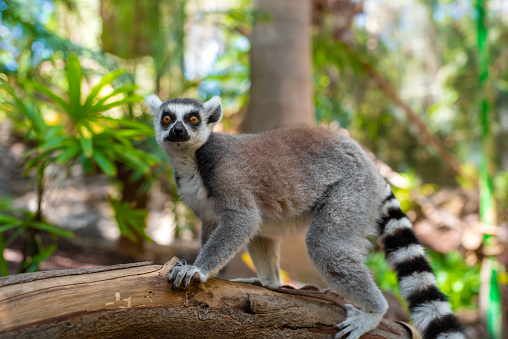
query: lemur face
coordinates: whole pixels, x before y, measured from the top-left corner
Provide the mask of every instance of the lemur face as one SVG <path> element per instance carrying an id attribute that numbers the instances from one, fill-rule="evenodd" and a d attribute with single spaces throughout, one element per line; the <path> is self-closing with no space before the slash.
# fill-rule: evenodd
<path id="1" fill-rule="evenodd" d="M 207 139 L 216 123 L 222 118 L 222 109 L 219 97 L 214 97 L 204 104 L 196 100 L 184 98 L 170 99 L 162 102 L 154 94 L 145 99 L 146 103 L 151 109 L 154 116 L 154 125 L 156 133 L 156 137 L 159 144 L 164 147 L 180 147 L 196 149 L 200 147 Z"/>
<path id="2" fill-rule="evenodd" d="M 202 103 L 191 99 L 173 99 L 164 102 L 161 107 L 161 114 L 159 120 L 160 128 L 162 132 L 163 140 L 171 142 L 184 142 L 196 137 L 202 124 L 202 118 L 200 111 L 203 107 Z"/>

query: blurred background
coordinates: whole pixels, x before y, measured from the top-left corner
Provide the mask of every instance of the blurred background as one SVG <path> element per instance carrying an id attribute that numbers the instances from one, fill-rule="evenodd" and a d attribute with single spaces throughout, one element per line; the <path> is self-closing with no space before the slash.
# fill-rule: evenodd
<path id="1" fill-rule="evenodd" d="M 453 307 L 467 324 L 470 337 L 503 337 L 508 301 L 507 251 L 508 231 L 508 0 L 453 0 L 170 0 L 0 0 L 0 272 L 2 276 L 33 271 L 97 266 L 147 260 L 163 263 L 175 255 L 193 261 L 199 249 L 200 222 L 179 199 L 168 158 L 155 142 L 151 116 L 142 96 L 155 92 L 160 98 L 189 97 L 204 101 L 217 94 L 223 98 L 224 118 L 215 131 L 231 133 L 252 133 L 293 124 L 317 124 L 353 136 L 374 156 L 382 174 L 390 183 L 426 248 L 440 288 L 449 296 Z M 327 287 L 310 265 L 301 235 L 283 243 L 282 267 L 285 283 L 299 286 L 310 284 Z M 395 275 L 390 272 L 382 254 L 374 251 L 368 262 L 381 288 L 399 299 Z M 242 252 L 220 273 L 221 278 L 254 276 L 249 257 Z"/>

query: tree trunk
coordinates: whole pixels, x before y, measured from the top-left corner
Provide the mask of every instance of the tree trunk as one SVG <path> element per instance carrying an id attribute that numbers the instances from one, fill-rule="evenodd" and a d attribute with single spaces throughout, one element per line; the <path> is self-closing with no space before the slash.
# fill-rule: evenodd
<path id="1" fill-rule="evenodd" d="M 311 37 L 311 0 L 254 0 L 254 7 L 270 16 L 267 21 L 256 22 L 251 39 L 251 80 L 250 101 L 243 127 L 244 131 L 254 133 L 269 129 L 300 123 L 312 123 L 314 119 L 312 84 Z"/>
<path id="2" fill-rule="evenodd" d="M 278 338 L 288 336 L 295 338 L 328 338 L 336 332 L 333 325 L 344 320 L 344 312 L 338 304 L 341 300 L 335 296 L 313 290 L 268 289 L 248 284 L 212 279 L 205 283 L 195 284 L 185 290 L 172 291 L 167 281 L 168 272 L 178 259 L 174 258 L 163 266 L 147 263 L 139 263 L 95 268 L 31 273 L 0 278 L 0 338 L 77 338 L 90 337 L 111 338 L 128 337 L 223 338 Z M 364 338 L 411 338 L 405 326 L 385 320 Z"/>
<path id="3" fill-rule="evenodd" d="M 262 19 L 255 24 L 251 37 L 251 84 L 249 105 L 242 127 L 243 132 L 254 133 L 295 124 L 311 124 L 315 121 L 313 98 L 311 27 L 312 11 L 311 0 L 256 0 L 252 3 L 256 9 L 271 16 L 266 20 Z M 281 267 L 289 272 L 293 279 L 318 284 L 322 280 L 308 257 L 305 243 L 304 235 L 297 235 L 290 238 L 284 239 L 281 249 Z M 293 258 L 295 253 L 299 255 L 301 260 L 297 264 L 287 258 Z"/>

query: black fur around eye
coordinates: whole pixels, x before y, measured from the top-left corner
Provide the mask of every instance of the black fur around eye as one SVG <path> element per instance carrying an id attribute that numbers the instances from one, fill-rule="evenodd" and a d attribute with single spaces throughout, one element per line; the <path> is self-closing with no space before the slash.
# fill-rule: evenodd
<path id="1" fill-rule="evenodd" d="M 196 129 L 201 125 L 201 118 L 198 111 L 192 111 L 184 115 L 183 119 L 191 128 Z"/>
<path id="2" fill-rule="evenodd" d="M 161 117 L 160 122 L 163 127 L 166 128 L 171 124 L 175 122 L 176 121 L 176 117 L 175 114 L 170 111 L 164 111 Z"/>

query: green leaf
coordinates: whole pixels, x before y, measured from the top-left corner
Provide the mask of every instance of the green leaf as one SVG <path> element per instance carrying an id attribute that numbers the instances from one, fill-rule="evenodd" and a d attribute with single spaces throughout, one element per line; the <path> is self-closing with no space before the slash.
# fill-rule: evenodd
<path id="1" fill-rule="evenodd" d="M 36 167 L 41 167 L 43 162 L 47 162 L 55 150 L 54 149 L 50 149 L 32 158 L 28 159 L 25 163 L 25 173 L 28 173 L 30 169 L 32 169 Z M 29 156 L 25 153 L 25 157 Z"/>
<path id="2" fill-rule="evenodd" d="M 126 70 L 116 70 L 104 76 L 101 80 L 97 85 L 93 87 L 86 99 L 85 102 L 84 106 L 90 106 L 93 101 L 96 97 L 102 88 L 103 88 L 107 85 L 112 83 L 116 78 L 126 72 L 124 71 Z"/>
<path id="3" fill-rule="evenodd" d="M 7 224 L 0 226 L 0 233 L 2 233 L 8 230 L 20 227 L 20 222 L 17 220 L 16 219 L 17 223 L 16 224 L 10 223 L 12 224 Z"/>
<path id="4" fill-rule="evenodd" d="M 0 233 L 0 275 L 3 276 L 8 276 L 9 274 L 8 264 L 4 257 L 4 251 L 6 247 L 5 244 L 3 236 L 4 235 Z"/>
<path id="5" fill-rule="evenodd" d="M 118 123 L 118 125 L 129 128 L 134 129 L 138 131 L 139 135 L 148 136 L 154 136 L 155 134 L 153 127 L 140 122 L 126 119 L 115 119 L 116 121 L 114 122 Z"/>
<path id="6" fill-rule="evenodd" d="M 7 195 L 0 195 L 0 211 L 5 210 L 13 211 L 14 209 L 12 205 L 11 197 Z"/>
<path id="7" fill-rule="evenodd" d="M 155 166 L 161 162 L 160 158 L 159 158 L 154 154 L 146 153 L 140 150 L 134 148 L 133 153 L 144 163 L 149 167 L 151 167 Z"/>
<path id="8" fill-rule="evenodd" d="M 112 162 L 103 155 L 101 151 L 97 150 L 94 151 L 93 157 L 99 167 L 106 175 L 111 176 L 115 176 L 117 172 L 116 166 L 115 166 L 113 162 Z"/>
<path id="9" fill-rule="evenodd" d="M 109 99 L 117 95 L 124 93 L 128 94 L 129 93 L 133 93 L 138 87 L 137 85 L 133 84 L 129 85 L 127 85 L 117 88 L 107 95 L 98 100 L 97 104 L 102 105 Z"/>
<path id="10" fill-rule="evenodd" d="M 40 264 L 51 256 L 56 249 L 57 248 L 57 244 L 52 244 L 47 247 L 43 249 L 38 253 L 32 257 L 29 261 L 23 263 L 22 266 L 25 272 L 34 272 L 38 270 Z"/>
<path id="11" fill-rule="evenodd" d="M 77 129 L 80 135 L 79 142 L 80 143 L 83 154 L 86 158 L 91 158 L 93 154 L 93 139 L 92 141 L 93 132 L 89 129 L 87 127 L 81 126 Z"/>
<path id="12" fill-rule="evenodd" d="M 71 147 L 67 148 L 56 158 L 56 162 L 63 165 L 67 163 L 70 160 L 78 155 L 80 151 L 80 147 L 76 144 Z"/>
<path id="13" fill-rule="evenodd" d="M 29 158 L 24 166 L 28 169 L 38 165 L 42 161 L 49 159 L 52 155 L 54 153 L 61 149 L 65 149 L 71 147 L 75 145 L 75 139 L 72 139 L 67 136 L 60 137 L 56 137 L 44 143 L 38 147 L 28 151 L 24 155 L 25 158 Z M 35 154 L 35 156 L 31 158 L 30 157 Z"/>
<path id="14" fill-rule="evenodd" d="M 123 99 L 107 104 L 103 105 L 97 104 L 91 107 L 88 111 L 89 114 L 95 114 L 107 111 L 108 110 L 115 107 L 127 104 L 135 103 L 143 100 L 143 97 L 138 95 L 133 95 Z"/>
<path id="15" fill-rule="evenodd" d="M 115 132 L 116 136 L 119 137 L 127 138 L 132 139 L 137 138 L 135 137 L 146 136 L 138 130 L 132 129 L 120 129 Z"/>
<path id="16" fill-rule="evenodd" d="M 92 173 L 93 173 L 94 168 L 94 164 L 91 160 L 91 159 L 86 157 L 82 154 L 81 153 L 80 160 L 81 164 L 85 172 L 89 174 Z"/>
<path id="17" fill-rule="evenodd" d="M 25 230 L 24 228 L 20 227 L 18 228 L 17 228 L 15 232 L 11 235 L 10 236 L 5 242 L 5 246 L 8 247 L 18 238 L 23 234 L 24 234 Z"/>
<path id="18" fill-rule="evenodd" d="M 132 168 L 141 172 L 145 174 L 149 172 L 150 171 L 150 167 L 145 163 L 140 160 L 135 154 L 137 154 L 132 150 L 122 150 L 124 151 L 119 154 L 117 154 L 120 158 L 124 159 L 127 164 Z"/>
<path id="19" fill-rule="evenodd" d="M 146 233 L 144 229 L 146 222 L 147 211 L 140 209 L 134 209 L 130 207 L 128 203 L 115 199 L 111 199 L 110 202 L 113 209 L 115 213 L 115 220 L 116 220 L 121 234 L 127 237 L 134 242 L 137 241 L 136 234 L 141 235 L 146 241 L 151 241 L 150 237 Z"/>
<path id="20" fill-rule="evenodd" d="M 92 139 L 81 137 L 83 138 L 79 138 L 79 142 L 82 150 L 83 151 L 83 155 L 87 158 L 91 158 L 93 155 L 93 144 Z"/>
<path id="21" fill-rule="evenodd" d="M 66 73 L 68 85 L 68 89 L 69 103 L 70 109 L 68 112 L 74 119 L 79 118 L 81 114 L 80 110 L 81 104 L 81 91 L 82 73 L 82 69 L 78 58 L 76 54 L 71 54 L 67 60 L 66 69 Z"/>
<path id="22" fill-rule="evenodd" d="M 133 242 L 137 242 L 135 241 L 137 240 L 135 234 L 127 227 L 123 221 L 118 221 L 117 219 L 118 227 L 119 225 L 120 234 L 128 238 Z"/>
<path id="23" fill-rule="evenodd" d="M 62 146 L 68 145 L 71 141 L 68 136 L 59 136 L 50 139 L 37 148 L 37 151 L 44 151 L 53 148 L 58 148 Z"/>
<path id="24" fill-rule="evenodd" d="M 49 127 L 48 125 L 49 128 L 45 137 L 46 140 L 52 139 L 54 138 L 61 133 L 63 129 L 63 125 L 56 125 L 58 126 L 53 126 Z"/>
<path id="25" fill-rule="evenodd" d="M 56 103 L 61 107 L 64 112 L 69 113 L 69 105 L 64 99 L 53 92 L 48 88 L 43 85 L 31 80 L 25 80 L 25 82 L 36 90 L 47 96 L 48 98 Z"/>
<path id="26" fill-rule="evenodd" d="M 51 129 L 46 123 L 43 118 L 41 113 L 37 110 L 36 110 L 32 107 L 26 106 L 25 109 L 26 115 L 30 123 L 31 127 L 36 134 L 36 138 L 38 138 L 43 139 L 45 134 L 47 134 Z"/>
<path id="27" fill-rule="evenodd" d="M 32 228 L 44 231 L 49 233 L 66 237 L 73 237 L 73 232 L 68 230 L 63 229 L 57 226 L 46 223 L 37 223 L 35 224 L 30 224 L 31 228 Z"/>
<path id="28" fill-rule="evenodd" d="M 132 142 L 130 138 L 129 139 L 124 137 L 120 134 L 120 135 L 116 133 L 116 130 L 111 130 L 104 133 L 103 134 L 105 140 L 107 140 L 113 144 L 111 145 L 117 146 L 115 150 L 119 149 L 121 153 L 123 149 L 127 149 L 129 150 L 133 148 Z"/>
<path id="29" fill-rule="evenodd" d="M 0 86 L 6 90 L 11 96 L 15 101 L 16 105 L 13 105 L 9 103 L 13 108 L 18 108 L 24 115 L 29 116 L 29 114 L 26 106 L 24 102 L 21 100 L 19 98 L 16 94 L 14 89 L 6 82 L 2 79 L 0 79 Z"/>
<path id="30" fill-rule="evenodd" d="M 4 214 L 0 214 L 0 224 L 13 224 L 18 223 L 19 219 L 15 217 L 9 216 Z"/>

